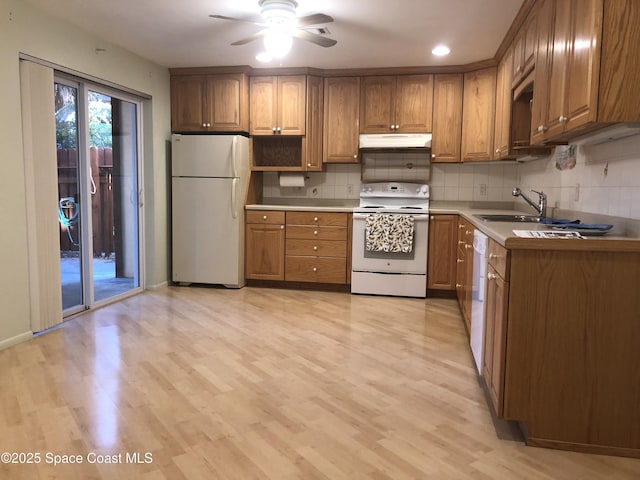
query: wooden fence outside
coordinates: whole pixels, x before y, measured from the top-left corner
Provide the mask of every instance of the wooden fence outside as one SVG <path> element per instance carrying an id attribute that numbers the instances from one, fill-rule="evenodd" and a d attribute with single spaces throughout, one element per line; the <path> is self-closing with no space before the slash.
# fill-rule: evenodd
<path id="1" fill-rule="evenodd" d="M 91 214 L 93 230 L 93 253 L 94 257 L 111 255 L 114 251 L 114 208 L 113 185 L 113 157 L 111 148 L 90 147 L 90 160 L 92 184 L 90 188 L 91 196 Z M 76 149 L 69 149 L 63 148 L 57 150 L 58 182 L 59 200 L 65 198 L 73 198 L 74 202 L 80 201 L 78 193 L 78 157 Z M 60 239 L 61 251 L 66 252 L 79 250 L 80 231 L 77 224 L 69 227 L 73 242 L 69 237 L 66 227 L 60 223 Z M 62 212 L 67 218 L 71 218 L 75 212 L 73 208 L 63 208 Z M 82 208 L 81 204 L 77 203 L 75 208 Z"/>

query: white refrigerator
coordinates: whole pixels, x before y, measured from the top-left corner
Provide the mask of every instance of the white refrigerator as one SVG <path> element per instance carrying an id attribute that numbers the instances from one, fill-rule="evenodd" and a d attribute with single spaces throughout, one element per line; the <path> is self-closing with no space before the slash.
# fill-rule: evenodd
<path id="1" fill-rule="evenodd" d="M 198 283 L 219 284 L 232 288 L 239 288 L 245 285 L 244 272 L 244 201 L 249 179 L 249 139 L 240 135 L 187 135 L 173 134 L 172 142 L 172 281 L 182 284 Z"/>

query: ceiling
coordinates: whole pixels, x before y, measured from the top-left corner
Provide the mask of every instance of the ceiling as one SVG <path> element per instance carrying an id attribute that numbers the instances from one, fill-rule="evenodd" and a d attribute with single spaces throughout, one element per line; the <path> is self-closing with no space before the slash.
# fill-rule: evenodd
<path id="1" fill-rule="evenodd" d="M 312 67 L 325 69 L 416 66 L 461 65 L 492 58 L 524 0 L 298 0 L 297 16 L 323 12 L 336 20 L 327 25 L 331 36 L 338 44 L 326 49 L 294 38 L 293 49 L 286 58 L 269 63 L 258 62 L 254 56 L 263 49 L 261 39 L 240 47 L 229 44 L 255 33 L 259 26 L 210 18 L 209 13 L 242 18 L 259 19 L 258 0 L 111 0 L 107 1 L 69 0 L 26 0 L 38 8 L 92 32 L 100 37 L 165 67 L 249 65 L 256 67 Z M 445 42 L 451 49 L 451 55 L 441 58 L 431 55 L 432 47 Z"/>

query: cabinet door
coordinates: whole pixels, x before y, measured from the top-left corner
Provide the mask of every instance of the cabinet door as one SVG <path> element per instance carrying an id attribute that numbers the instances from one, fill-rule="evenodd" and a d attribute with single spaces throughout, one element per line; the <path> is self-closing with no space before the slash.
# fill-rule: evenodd
<path id="1" fill-rule="evenodd" d="M 571 0 L 556 0 L 555 19 L 553 23 L 553 33 L 550 45 L 549 76 L 549 85 L 547 93 L 548 103 L 545 122 L 545 139 L 557 136 L 564 131 L 567 116 L 565 98 L 567 74 L 567 68 L 569 56 Z"/>
<path id="2" fill-rule="evenodd" d="M 394 132 L 395 120 L 394 116 L 395 104 L 396 76 L 368 76 L 363 78 L 362 82 L 360 110 L 360 133 L 389 133 Z"/>
<path id="3" fill-rule="evenodd" d="M 284 280 L 285 256 L 284 248 L 285 244 L 285 233 L 284 224 L 280 225 L 276 224 L 246 224 L 246 246 L 245 275 L 247 279 L 278 280 Z"/>
<path id="4" fill-rule="evenodd" d="M 511 71 L 513 51 L 509 50 L 502 59 L 498 67 L 496 90 L 495 131 L 494 138 L 494 159 L 500 159 L 509 156 L 510 152 L 511 110 L 512 104 Z"/>
<path id="5" fill-rule="evenodd" d="M 208 131 L 247 131 L 247 100 L 246 77 L 242 74 L 218 75 L 208 76 L 206 80 L 206 97 L 205 114 Z"/>
<path id="6" fill-rule="evenodd" d="M 485 161 L 493 159 L 494 123 L 496 76 L 496 68 L 490 68 L 464 74 L 462 145 L 462 161 Z"/>
<path id="7" fill-rule="evenodd" d="M 459 74 L 449 74 L 445 75 L 435 75 L 434 80 L 432 158 L 432 162 L 460 162 L 461 133 L 463 106 L 463 76 Z"/>
<path id="8" fill-rule="evenodd" d="M 487 280 L 486 309 L 483 364 L 483 375 L 488 388 L 494 410 L 500 418 L 503 414 L 504 380 L 506 341 L 506 326 L 508 302 L 508 283 L 498 275 L 493 267 L 489 264 L 487 272 Z"/>
<path id="9" fill-rule="evenodd" d="M 323 128 L 323 80 L 319 77 L 309 76 L 307 79 L 307 88 L 306 129 L 306 133 L 302 143 L 302 159 L 307 171 L 322 171 L 323 167 L 322 158 Z"/>
<path id="10" fill-rule="evenodd" d="M 603 0 L 574 0 L 572 4 L 572 19 L 570 56 L 567 74 L 566 112 L 567 122 L 564 130 L 570 130 L 596 120 L 600 59 Z"/>
<path id="11" fill-rule="evenodd" d="M 277 121 L 276 126 L 278 134 L 287 135 L 295 135 L 300 136 L 305 135 L 306 92 L 306 78 L 303 74 L 302 76 L 282 76 L 278 78 L 278 84 Z"/>
<path id="12" fill-rule="evenodd" d="M 535 68 L 531 117 L 531 145 L 542 145 L 544 142 L 544 135 L 547 127 L 545 123 L 547 118 L 549 82 L 549 72 L 551 55 L 553 48 L 553 32 L 552 32 L 554 13 L 554 0 L 542 0 L 538 11 L 537 18 L 538 31 L 535 55 Z"/>
<path id="13" fill-rule="evenodd" d="M 266 76 L 262 77 L 251 77 L 250 82 L 250 133 L 253 135 L 272 135 L 276 133 L 277 121 L 277 103 L 278 81 L 277 77 L 273 76 Z"/>
<path id="14" fill-rule="evenodd" d="M 325 79 L 324 98 L 323 158 L 324 163 L 358 163 L 359 128 L 360 77 L 333 77 Z"/>
<path id="15" fill-rule="evenodd" d="M 395 116 L 396 132 L 415 133 L 432 132 L 433 104 L 433 75 L 402 75 L 397 77 L 396 84 Z"/>
<path id="16" fill-rule="evenodd" d="M 456 275 L 458 215 L 431 215 L 429 226 L 428 255 L 428 289 L 455 291 Z"/>
<path id="17" fill-rule="evenodd" d="M 188 76 L 171 76 L 171 128 L 173 132 L 197 132 L 206 130 L 205 114 L 204 110 L 205 86 L 205 77 L 200 75 Z"/>

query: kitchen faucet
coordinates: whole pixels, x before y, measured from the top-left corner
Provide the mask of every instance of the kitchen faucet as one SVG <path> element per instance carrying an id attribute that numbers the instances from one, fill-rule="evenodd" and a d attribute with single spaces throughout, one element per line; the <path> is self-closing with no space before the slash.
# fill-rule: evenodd
<path id="1" fill-rule="evenodd" d="M 521 191 L 521 189 L 517 187 L 513 187 L 512 195 L 516 197 L 521 196 L 530 206 L 536 210 L 541 218 L 546 217 L 547 200 L 547 196 L 544 192 L 540 191 L 531 190 L 532 192 L 537 193 L 539 197 L 538 204 L 535 203 Z"/>

